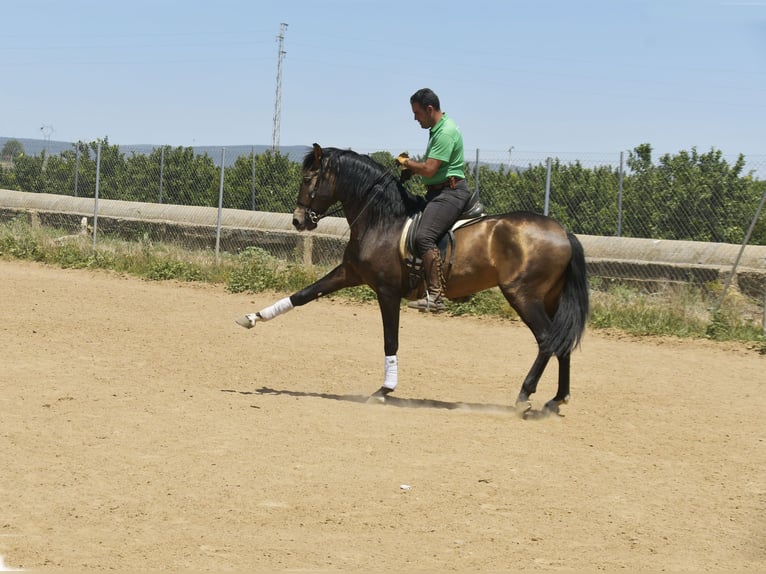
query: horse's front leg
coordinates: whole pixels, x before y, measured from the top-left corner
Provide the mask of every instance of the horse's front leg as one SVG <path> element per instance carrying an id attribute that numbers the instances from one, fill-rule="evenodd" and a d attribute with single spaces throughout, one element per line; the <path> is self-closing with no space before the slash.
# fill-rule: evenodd
<path id="1" fill-rule="evenodd" d="M 398 292 L 388 294 L 383 290 L 379 290 L 377 296 L 383 324 L 384 338 L 384 383 L 372 396 L 378 398 L 383 398 L 394 390 L 398 383 L 398 360 L 397 356 L 400 315 L 400 296 Z"/>
<path id="2" fill-rule="evenodd" d="M 236 323 L 248 329 L 255 326 L 257 322 L 270 320 L 299 306 L 304 305 L 320 297 L 334 292 L 344 288 L 359 285 L 361 281 L 356 274 L 346 264 L 341 264 L 316 282 L 293 294 L 280 300 L 269 306 L 257 312 L 244 315 L 236 319 Z"/>

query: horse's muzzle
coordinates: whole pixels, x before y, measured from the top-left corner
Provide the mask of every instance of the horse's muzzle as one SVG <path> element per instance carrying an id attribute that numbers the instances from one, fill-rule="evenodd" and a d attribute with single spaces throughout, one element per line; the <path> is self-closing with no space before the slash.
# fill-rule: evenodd
<path id="1" fill-rule="evenodd" d="M 297 231 L 312 230 L 317 227 L 317 222 L 308 216 L 307 209 L 299 206 L 294 210 L 292 222 Z"/>

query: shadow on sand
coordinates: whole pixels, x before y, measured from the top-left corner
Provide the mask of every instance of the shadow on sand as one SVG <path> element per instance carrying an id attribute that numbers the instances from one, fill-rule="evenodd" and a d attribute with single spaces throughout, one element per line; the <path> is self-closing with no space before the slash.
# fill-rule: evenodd
<path id="1" fill-rule="evenodd" d="M 388 394 L 385 398 L 367 395 L 353 394 L 337 394 L 299 391 L 263 387 L 250 391 L 242 391 L 230 389 L 222 389 L 222 392 L 244 395 L 267 396 L 286 396 L 303 398 L 303 397 L 356 403 L 381 405 L 413 409 L 423 408 L 466 411 L 511 415 L 516 415 L 518 411 L 514 406 L 476 403 L 442 401 L 430 399 L 422 399 L 400 398 Z M 522 419 L 537 419 L 549 417 L 551 413 L 545 410 L 539 411 L 530 408 L 518 414 Z"/>

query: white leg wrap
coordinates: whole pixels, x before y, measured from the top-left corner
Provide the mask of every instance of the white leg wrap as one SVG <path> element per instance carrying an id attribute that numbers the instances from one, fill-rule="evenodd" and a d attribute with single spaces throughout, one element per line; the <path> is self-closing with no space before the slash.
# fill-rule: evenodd
<path id="1" fill-rule="evenodd" d="M 294 308 L 288 296 L 280 300 L 259 312 L 255 313 L 250 313 L 240 317 L 235 320 L 237 324 L 247 329 L 255 327 L 256 323 L 262 321 L 267 321 Z"/>
<path id="2" fill-rule="evenodd" d="M 396 388 L 398 381 L 398 360 L 396 355 L 391 356 L 385 356 L 384 366 L 385 374 L 383 386 L 386 388 L 393 390 Z"/>
<path id="3" fill-rule="evenodd" d="M 265 321 L 271 320 L 277 316 L 292 310 L 294 307 L 289 297 L 286 297 L 267 307 L 257 313 L 257 317 L 262 320 Z"/>

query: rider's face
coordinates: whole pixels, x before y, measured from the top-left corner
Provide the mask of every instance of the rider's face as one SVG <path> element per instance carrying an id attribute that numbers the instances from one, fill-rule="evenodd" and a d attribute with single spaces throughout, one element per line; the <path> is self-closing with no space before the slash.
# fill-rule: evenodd
<path id="1" fill-rule="evenodd" d="M 420 126 L 425 129 L 429 129 L 435 125 L 433 118 L 433 113 L 434 109 L 433 106 L 426 106 L 425 108 L 418 103 L 414 102 L 411 105 L 415 120 L 419 122 Z"/>

